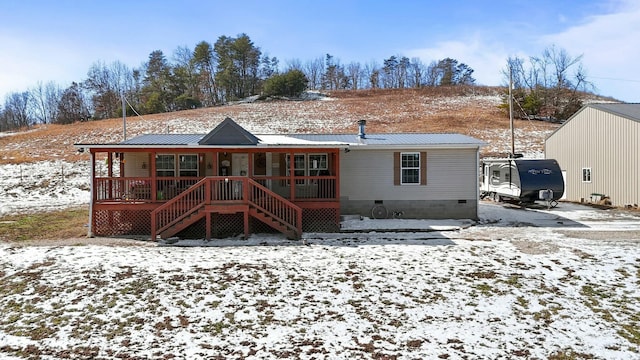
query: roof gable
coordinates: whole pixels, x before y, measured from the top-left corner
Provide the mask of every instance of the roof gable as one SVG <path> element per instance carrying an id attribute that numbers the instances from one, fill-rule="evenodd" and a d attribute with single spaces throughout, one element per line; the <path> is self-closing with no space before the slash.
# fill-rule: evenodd
<path id="1" fill-rule="evenodd" d="M 261 140 L 243 128 L 230 118 L 228 117 L 201 139 L 198 143 L 200 145 L 257 145 Z"/>
<path id="2" fill-rule="evenodd" d="M 545 141 L 561 131 L 572 120 L 582 115 L 582 113 L 588 109 L 593 109 L 599 111 L 601 111 L 615 115 L 631 121 L 640 122 L 640 104 L 636 103 L 594 103 L 585 105 L 570 117 L 559 127 L 546 137 Z"/>

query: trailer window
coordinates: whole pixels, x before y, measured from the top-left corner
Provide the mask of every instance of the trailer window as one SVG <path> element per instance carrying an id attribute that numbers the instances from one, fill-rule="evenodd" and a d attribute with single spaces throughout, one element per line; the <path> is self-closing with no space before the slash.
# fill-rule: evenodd
<path id="1" fill-rule="evenodd" d="M 491 179 L 493 184 L 499 184 L 500 180 L 500 171 L 498 170 L 493 170 L 492 173 L 492 177 Z"/>
<path id="2" fill-rule="evenodd" d="M 420 153 L 401 153 L 401 184 L 420 184 Z"/>
<path id="3" fill-rule="evenodd" d="M 591 168 L 582 168 L 582 182 L 590 183 L 591 181 Z"/>

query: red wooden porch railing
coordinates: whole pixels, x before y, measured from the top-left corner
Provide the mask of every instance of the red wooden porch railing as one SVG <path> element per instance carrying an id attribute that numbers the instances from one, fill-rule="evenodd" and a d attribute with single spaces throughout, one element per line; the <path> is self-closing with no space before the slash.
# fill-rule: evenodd
<path id="1" fill-rule="evenodd" d="M 207 177 L 199 181 L 177 196 L 158 207 L 151 213 L 151 232 L 152 240 L 156 240 L 156 236 L 176 223 L 188 217 L 208 205 L 221 205 L 235 203 L 248 204 L 282 225 L 295 232 L 296 238 L 302 234 L 302 209 L 276 193 L 268 189 L 256 181 L 246 177 Z"/>
<path id="2" fill-rule="evenodd" d="M 290 228 L 296 231 L 297 236 L 300 236 L 302 232 L 302 209 L 298 206 L 285 199 L 252 179 L 246 179 L 249 186 L 249 203 L 262 212 L 274 218 L 278 219 Z"/>
<path id="3" fill-rule="evenodd" d="M 94 179 L 94 202 L 165 202 L 175 197 L 203 179 L 198 177 L 101 177 Z M 298 176 L 293 181 L 287 176 L 261 176 L 253 179 L 259 184 L 264 186 L 283 198 L 294 201 L 336 201 L 338 197 L 337 188 L 337 176 Z M 234 188 L 222 183 L 218 188 L 227 192 L 225 200 L 238 197 L 235 193 L 239 188 Z M 226 177 L 235 184 L 245 177 Z M 155 180 L 155 190 L 152 185 Z"/>

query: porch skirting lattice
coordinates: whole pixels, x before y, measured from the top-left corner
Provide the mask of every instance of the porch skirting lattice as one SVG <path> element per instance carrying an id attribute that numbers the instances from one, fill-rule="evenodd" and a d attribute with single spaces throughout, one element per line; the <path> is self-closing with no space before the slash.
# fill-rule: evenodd
<path id="1" fill-rule="evenodd" d="M 102 209 L 94 211 L 93 220 L 93 231 L 95 236 L 151 236 L 151 210 L 118 210 Z M 304 232 L 336 232 L 340 231 L 339 220 L 339 208 L 303 208 L 302 228 Z M 235 214 L 212 214 L 211 233 L 213 238 L 235 237 L 244 234 L 244 218 L 242 213 Z M 176 236 L 183 239 L 200 239 L 206 237 L 206 221 L 202 219 L 179 233 Z M 266 233 L 277 233 L 277 231 L 256 219 L 250 217 L 250 232 L 255 234 Z"/>
<path id="2" fill-rule="evenodd" d="M 144 236 L 142 235 L 150 236 L 151 222 L 151 210 L 139 209 L 141 210 L 112 210 L 106 209 L 104 210 L 95 210 L 93 216 L 93 234 L 99 236 L 123 236 L 127 235 Z"/>

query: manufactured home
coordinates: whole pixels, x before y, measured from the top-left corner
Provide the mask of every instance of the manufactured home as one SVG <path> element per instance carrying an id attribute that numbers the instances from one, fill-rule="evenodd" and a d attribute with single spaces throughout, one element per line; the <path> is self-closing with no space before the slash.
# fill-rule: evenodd
<path id="1" fill-rule="evenodd" d="M 545 157 L 556 159 L 560 163 L 566 186 L 565 199 L 578 202 L 598 202 L 605 198 L 614 206 L 637 207 L 640 202 L 640 104 L 611 103 L 607 104 L 590 104 L 583 107 L 545 140 Z"/>
<path id="2" fill-rule="evenodd" d="M 252 134 L 228 117 L 208 134 L 153 134 L 143 135 L 114 144 L 76 144 L 77 149 L 90 153 L 91 172 L 90 235 L 111 236 L 133 235 L 149 236 L 153 239 L 170 237 L 201 238 L 224 237 L 237 234 L 278 231 L 290 238 L 299 238 L 303 232 L 339 232 L 341 215 L 358 215 L 366 217 L 443 218 L 478 219 L 478 154 L 483 142 L 461 134 L 365 134 L 365 120 L 360 120 L 357 134 Z"/>

